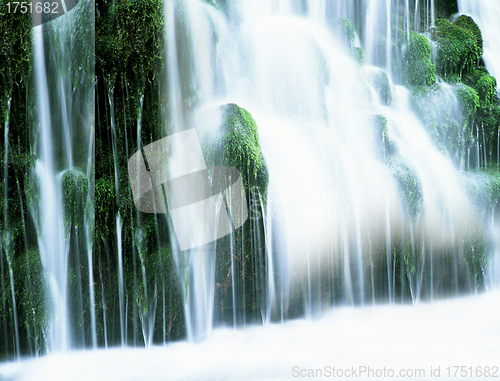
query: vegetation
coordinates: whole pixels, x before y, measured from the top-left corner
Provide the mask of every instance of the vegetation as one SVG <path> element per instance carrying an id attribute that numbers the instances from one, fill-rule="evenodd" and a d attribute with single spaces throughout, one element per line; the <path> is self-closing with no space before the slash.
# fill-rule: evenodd
<path id="1" fill-rule="evenodd" d="M 460 19 L 456 23 L 452 23 L 445 19 L 439 19 L 436 23 L 436 27 L 433 33 L 433 38 L 438 44 L 436 63 L 437 72 L 442 76 L 459 75 L 460 77 L 464 74 L 474 69 L 482 54 L 482 43 L 478 44 L 478 38 L 481 39 L 481 35 L 477 33 L 477 25 L 471 20 Z"/>
<path id="2" fill-rule="evenodd" d="M 420 85 L 429 86 L 436 82 L 435 81 L 434 66 L 431 61 L 431 49 L 428 40 L 423 36 L 412 32 L 410 38 L 409 44 L 404 56 L 405 63 L 403 71 L 403 77 L 406 85 L 418 86 Z"/>
<path id="3" fill-rule="evenodd" d="M 361 66 L 364 60 L 364 52 L 363 48 L 354 46 L 354 44 L 356 37 L 356 29 L 348 19 L 340 17 L 334 20 L 333 24 L 334 26 L 333 30 L 336 35 L 356 62 Z"/>
<path id="4" fill-rule="evenodd" d="M 404 207 L 410 218 L 415 219 L 421 211 L 423 199 L 423 195 L 420 183 L 419 182 L 418 177 L 413 170 L 412 170 L 401 161 L 394 158 L 388 163 L 397 181 L 404 198 Z"/>
<path id="5" fill-rule="evenodd" d="M 95 125 L 88 127 L 95 132 L 95 178 L 75 166 L 61 174 L 65 226 L 69 241 L 68 273 L 69 307 L 73 341 L 82 346 L 92 345 L 91 310 L 95 307 L 97 344 L 113 346 L 121 344 L 119 270 L 123 266 L 123 291 L 127 344 L 141 345 L 150 338 L 155 343 L 185 338 L 184 296 L 189 283 L 181 284 L 175 265 L 181 255 L 188 259 L 189 253 L 177 253 L 169 214 L 159 215 L 139 212 L 133 202 L 127 175 L 129 156 L 171 132 L 170 95 L 160 91 L 167 86 L 161 74 L 165 66 L 165 24 L 162 0 L 115 0 L 112 5 L 105 0 L 97 0 L 95 10 L 95 52 L 91 46 L 75 55 L 70 68 L 50 67 L 51 71 L 61 70 L 69 78 L 74 97 L 69 108 L 76 107 L 82 99 L 78 92 L 83 88 L 95 92 Z M 485 165 L 496 160 L 500 107 L 496 79 L 489 74 L 482 62 L 483 44 L 481 30 L 469 16 L 460 16 L 453 24 L 447 18 L 458 11 L 456 0 L 436 1 L 439 18 L 434 29 L 408 35 L 401 15 L 391 15 L 391 41 L 379 35 L 373 57 L 375 64 L 390 69 L 367 72 L 366 79 L 377 93 L 383 106 L 390 106 L 395 98 L 390 83 L 409 87 L 411 105 L 438 147 L 452 158 L 457 167 L 464 164 L 465 154 L 481 138 L 488 156 Z M 27 91 L 32 63 L 30 18 L 20 13 L 7 17 L 3 2 L 0 6 L 0 217 L 0 305 L 1 359 L 10 356 L 16 351 L 13 321 L 16 312 L 23 355 L 43 353 L 49 324 L 51 303 L 31 207 L 41 202 L 34 170 L 33 135 L 27 134 L 34 107 Z M 222 121 L 219 129 L 203 141 L 203 152 L 208 166 L 231 166 L 242 173 L 249 213 L 248 221 L 231 235 L 218 240 L 215 255 L 215 313 L 217 322 L 235 325 L 262 321 L 261 304 L 267 304 L 267 264 L 264 219 L 269 175 L 260 144 L 257 122 L 246 109 L 232 103 L 220 107 Z M 442 295 L 453 292 L 445 285 L 456 284 L 467 275 L 476 290 L 483 290 L 491 245 L 489 236 L 481 228 L 465 233 L 458 229 L 454 247 L 443 247 L 432 263 L 440 270 L 432 285 L 429 267 L 422 256 L 431 244 L 419 225 L 423 206 L 423 192 L 418 173 L 401 159 L 390 136 L 389 112 L 375 111 L 371 121 L 381 160 L 388 166 L 398 187 L 409 225 L 391 221 L 391 240 L 383 239 L 380 258 L 391 261 L 373 263 L 375 277 L 365 276 L 365 281 L 392 278 L 401 300 L 409 300 L 418 276 L 422 276 L 421 282 Z M 495 170 L 464 173 L 464 182 L 482 218 L 489 220 L 500 199 L 500 178 Z M 313 274 L 322 274 L 321 297 L 333 303 L 342 300 L 344 290 L 341 281 L 343 268 L 356 267 L 357 263 L 322 263 L 316 260 L 310 267 Z M 364 49 L 355 46 L 356 35 L 366 33 L 360 24 L 339 17 L 331 25 L 339 40 L 359 65 L 363 65 Z M 291 289 L 292 301 L 283 313 L 286 318 L 299 317 L 304 311 L 304 286 L 308 273 L 294 274 L 303 284 Z M 182 82 L 182 117 L 189 123 L 189 112 L 198 102 L 197 84 Z M 84 40 L 94 40 L 92 28 L 86 28 L 83 16 L 75 25 L 75 34 L 69 37 L 73 53 Z M 81 162 L 88 149 L 81 136 L 73 136 L 76 162 Z M 184 55 L 178 56 L 180 71 L 189 71 L 189 49 L 182 49 Z M 415 18 L 412 13 L 410 29 L 422 31 L 424 23 L 413 25 Z M 225 8 L 226 2 L 207 1 L 210 6 Z M 464 257 L 456 268 L 450 265 L 459 255 Z M 50 38 L 60 38 L 48 23 Z M 394 61 L 386 63 L 388 47 Z M 435 83 L 437 73 L 446 83 Z M 92 250 L 81 250 L 90 241 Z M 94 288 L 94 301 L 90 296 L 90 285 Z M 7 125 L 7 144 L 4 140 L 4 129 Z M 383 284 L 378 292 L 387 295 Z M 92 274 L 93 284 L 89 284 L 88 274 Z M 460 291 L 468 287 L 460 282 Z"/>
<path id="6" fill-rule="evenodd" d="M 247 194 L 251 187 L 258 186 L 263 196 L 266 192 L 268 179 L 268 174 L 265 162 L 260 146 L 256 122 L 248 111 L 235 104 L 229 104 L 223 107 L 223 120 L 220 134 L 210 136 L 203 144 L 205 159 L 209 165 L 220 166 L 228 166 L 238 169 L 242 174 L 245 187 Z"/>
<path id="7" fill-rule="evenodd" d="M 367 74 L 367 79 L 376 91 L 382 104 L 387 105 L 391 104 L 392 97 L 391 90 L 391 85 L 388 77 L 386 72 L 382 70 L 377 70 Z"/>

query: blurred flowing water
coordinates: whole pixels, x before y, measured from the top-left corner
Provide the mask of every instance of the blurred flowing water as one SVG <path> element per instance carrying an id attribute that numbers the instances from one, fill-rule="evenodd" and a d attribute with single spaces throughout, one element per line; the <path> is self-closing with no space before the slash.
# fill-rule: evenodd
<path id="1" fill-rule="evenodd" d="M 380 97 L 373 79 L 386 74 L 392 78 L 391 65 L 402 57 L 393 56 L 391 15 L 397 8 L 408 14 L 407 2 L 374 1 L 363 7 L 354 2 L 234 1 L 221 3 L 221 11 L 203 1 L 165 2 L 170 21 L 167 39 L 169 94 L 174 99 L 193 98 L 171 112 L 171 123 L 178 123 L 176 111 L 181 113 L 184 124 L 193 125 L 203 134 L 212 109 L 216 105 L 236 103 L 250 111 L 258 124 L 260 140 L 270 176 L 265 212 L 267 269 L 268 275 L 266 301 L 260 303 L 264 321 L 286 318 L 294 301 L 301 300 L 298 308 L 307 316 L 320 316 L 334 304 L 363 305 L 381 301 L 394 302 L 407 296 L 397 278 L 406 274 L 412 301 L 474 291 L 476 287 L 464 262 L 464 242 L 472 240 L 475 232 L 483 229 L 481 218 L 472 204 L 458 170 L 452 159 L 438 149 L 410 106 L 410 93 L 405 88 L 389 83 L 393 101 L 389 104 Z M 348 16 L 360 30 L 358 42 L 365 48 L 365 64 L 360 68 L 335 32 L 335 19 Z M 378 114 L 387 118 L 391 149 L 397 153 L 384 163 L 384 142 L 377 141 L 375 119 Z M 199 292 L 189 284 L 187 298 L 204 299 L 204 316 L 211 316 L 211 293 Z M 417 185 L 402 200 L 398 170 Z M 212 266 L 205 266 L 205 279 L 215 271 Z M 187 96 L 183 83 L 190 83 L 194 89 Z M 379 35 L 388 36 L 385 46 L 380 47 Z M 188 330 L 196 332 L 201 326 L 188 323 Z M 397 31 L 408 27 L 403 20 Z M 452 106 L 458 102 L 451 91 Z M 433 9 L 432 1 L 421 3 Z M 449 91 L 445 84 L 441 84 L 442 92 Z M 431 17 L 425 25 L 434 25 Z"/>
<path id="2" fill-rule="evenodd" d="M 392 370 L 395 376 L 381 379 L 398 379 L 401 371 L 419 380 L 451 379 L 456 369 L 453 364 L 461 363 L 466 364 L 468 375 L 460 378 L 467 380 L 477 380 L 475 373 L 482 374 L 487 368 L 491 375 L 498 363 L 497 305 L 500 301 L 500 295 L 495 291 L 488 294 L 413 306 L 384 306 L 360 308 L 341 307 L 327 314 L 320 321 L 296 320 L 281 324 L 272 324 L 265 327 L 248 327 L 237 331 L 227 328 L 215 330 L 209 339 L 197 344 L 184 342 L 144 349 L 136 348 L 65 352 L 34 360 L 27 360 L 0 365 L 0 374 L 3 380 L 36 380 L 40 381 L 87 380 L 105 381 L 110 379 L 127 381 L 146 380 L 254 380 L 297 379 L 297 371 L 307 374 L 311 368 L 319 380 L 331 378 L 331 371 L 357 370 L 355 379 L 366 380 L 375 378 L 368 375 L 368 368 L 374 373 Z M 342 373 L 335 373 L 337 379 L 346 379 Z"/>
<path id="3" fill-rule="evenodd" d="M 275 371 L 274 354 L 279 353 L 313 367 L 333 361 L 324 354 L 347 347 L 355 353 L 368 342 L 368 349 L 341 359 L 346 366 L 367 358 L 371 364 L 410 364 L 400 356 L 417 358 L 430 367 L 436 352 L 426 352 L 427 342 L 444 343 L 438 365 L 456 359 L 459 332 L 465 336 L 461 346 L 475 349 L 492 361 L 493 338 L 482 346 L 477 339 L 496 329 L 491 316 L 499 297 L 493 292 L 478 297 L 425 304 L 421 302 L 492 289 L 499 281 L 500 224 L 495 220 L 495 208 L 477 210 L 461 171 L 481 166 L 482 148 L 479 139 L 465 151 L 444 154 L 413 110 L 411 92 L 400 84 L 402 51 L 395 47 L 413 25 L 434 26 L 434 0 L 416 1 L 416 13 L 408 0 L 375 0 L 368 2 L 313 0 L 234 0 L 209 2 L 200 0 L 164 0 L 165 32 L 165 65 L 160 92 L 165 98 L 162 130 L 168 135 L 195 128 L 199 138 L 220 133 L 221 106 L 233 102 L 249 111 L 257 123 L 260 142 L 270 175 L 266 193 L 252 188 L 247 193 L 252 211 L 250 241 L 258 250 L 252 251 L 254 269 L 261 276 L 251 283 L 235 271 L 240 260 L 232 253 L 241 242 L 236 233 L 229 236 L 230 267 L 223 284 L 216 284 L 217 260 L 219 242 L 181 252 L 174 234 L 170 235 L 177 279 L 182 294 L 187 339 L 204 343 L 179 343 L 146 351 L 121 350 L 58 353 L 37 362 L 26 361 L 1 365 L 0 376 L 15 379 L 65 379 L 79 367 L 83 378 L 155 379 L 167 374 L 176 379 L 290 377 L 291 359 L 279 363 L 286 371 Z M 164 343 L 172 325 L 172 316 L 166 316 L 166 278 L 148 284 L 140 218 L 132 238 L 134 254 L 133 273 L 127 273 L 123 260 L 126 220 L 132 218 L 117 211 L 112 228 L 117 242 L 106 243 L 106 255 L 117 258 L 117 313 L 108 315 L 103 279 L 112 276 L 93 259 L 94 221 L 92 202 L 94 78 L 92 64 L 79 53 L 82 0 L 75 12 L 34 29 L 34 64 L 31 123 L 36 135 L 32 149 L 37 161 L 31 184 L 40 194 L 29 207 L 36 225 L 41 257 L 49 284 L 51 308 L 50 327 L 43 335 L 48 353 L 98 345 L 97 327 L 103 331 L 103 345 L 108 347 L 108 337 L 123 346 L 152 345 L 155 327 L 161 325 Z M 460 11 L 476 16 L 485 38 L 485 63 L 495 76 L 498 28 L 489 16 L 498 10 L 496 2 L 459 0 Z M 112 149 L 114 190 L 111 199 L 118 205 L 125 192 L 119 170 L 120 154 L 113 93 L 116 85 L 128 91 L 127 79 L 106 78 L 106 112 Z M 457 121 L 462 118 L 454 87 L 438 81 L 432 107 L 446 107 Z M 470 249 L 483 240 L 491 239 L 484 271 L 467 264 Z M 337 24 L 340 17 L 350 19 L 358 33 L 353 46 L 348 45 Z M 226 368 L 220 361 L 235 354 L 227 348 L 239 348 L 252 363 Z M 230 290 L 230 314 L 215 308 L 217 292 Z M 199 373 L 186 374 L 186 356 L 200 362 Z M 353 55 L 356 47 L 364 47 L 364 64 L 360 66 Z M 408 343 L 423 338 L 424 344 L 407 353 Z M 127 296 L 125 282 L 133 283 L 137 295 Z M 165 222 L 173 233 L 168 217 L 157 216 L 156 227 Z M 141 112 L 135 127 L 141 148 Z M 129 327 L 130 315 L 139 319 L 140 327 Z M 389 349 L 385 357 L 377 356 L 384 341 Z M 320 321 L 301 320 L 276 326 L 290 319 L 304 317 Z M 217 326 L 244 327 L 241 331 L 212 328 Z M 8 254 L 7 239 L 2 236 L 2 249 Z M 294 358 L 286 345 L 300 353 Z M 465 154 L 474 164 L 461 162 Z M 262 364 L 262 372 L 255 371 L 255 363 Z M 386 83 L 386 92 L 380 90 L 380 81 Z M 96 315 L 97 300 L 103 311 Z M 308 355 L 304 349 L 318 346 Z M 89 181 L 81 184 L 82 172 Z M 395 306 L 409 302 L 418 306 Z M 139 95 L 142 108 L 145 93 Z"/>
<path id="4" fill-rule="evenodd" d="M 93 89 L 91 75 L 93 67 L 86 56 L 78 55 L 77 50 L 84 52 L 86 47 L 76 38 L 81 36 L 84 27 L 81 12 L 75 11 L 50 23 L 33 28 L 33 59 L 34 69 L 30 96 L 33 112 L 30 116 L 32 125 L 33 143 L 32 151 L 37 160 L 31 178 L 33 193 L 33 200 L 30 206 L 38 237 L 40 254 L 47 280 L 51 305 L 49 313 L 51 324 L 43 334 L 47 352 L 62 351 L 82 345 L 83 329 L 81 312 L 84 298 L 94 299 L 92 265 L 92 235 L 93 215 L 88 183 L 80 183 L 81 173 L 88 179 L 92 178 L 93 140 L 92 118 L 93 108 Z M 90 327 L 95 346 L 95 312 L 91 302 Z M 71 286 L 68 282 L 68 275 L 77 279 Z M 72 300 L 68 297 L 70 290 L 76 294 L 76 298 Z M 82 269 L 87 269 L 87 273 L 82 273 Z M 86 285 L 86 289 L 82 289 L 82 284 Z"/>
<path id="5" fill-rule="evenodd" d="M 500 42 L 500 28 L 497 20 L 500 18 L 500 4 L 493 0 L 487 0 L 483 1 L 479 0 L 458 0 L 459 13 L 471 16 L 476 22 L 480 28 L 483 36 L 484 44 L 484 52 L 483 57 L 486 67 L 491 74 L 497 79 L 500 74 L 500 57 L 498 49 Z"/>

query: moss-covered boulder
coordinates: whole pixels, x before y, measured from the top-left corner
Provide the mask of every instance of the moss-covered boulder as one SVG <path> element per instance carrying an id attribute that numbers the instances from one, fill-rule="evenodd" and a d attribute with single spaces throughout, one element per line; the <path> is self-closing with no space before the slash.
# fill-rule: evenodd
<path id="1" fill-rule="evenodd" d="M 356 37 L 356 31 L 353 25 L 348 19 L 340 17 L 340 18 L 335 19 L 334 24 L 334 32 L 343 44 L 348 49 L 352 48 Z"/>
<path id="2" fill-rule="evenodd" d="M 472 70 L 471 71 L 464 74 L 461 80 L 463 83 L 471 87 L 476 88 L 476 85 L 481 78 L 485 75 L 486 75 L 490 74 L 484 66 L 479 66 L 479 67 Z"/>
<path id="3" fill-rule="evenodd" d="M 404 58 L 405 64 L 403 68 L 403 79 L 406 85 L 415 86 L 423 85 L 428 86 L 432 85 L 435 81 L 434 66 L 431 61 L 431 48 L 429 42 L 426 37 L 412 32 L 406 51 L 404 53 Z"/>
<path id="4" fill-rule="evenodd" d="M 356 29 L 348 19 L 341 17 L 335 19 L 333 23 L 333 29 L 334 33 L 345 47 L 351 55 L 356 62 L 361 66 L 364 60 L 364 52 L 363 48 L 354 46 L 354 44 L 356 37 Z"/>
<path id="5" fill-rule="evenodd" d="M 473 121 L 478 105 L 478 96 L 474 89 L 462 84 L 458 84 L 451 87 L 447 85 L 435 84 L 430 87 L 414 87 L 410 99 L 411 105 L 417 115 L 433 139 L 438 148 L 443 152 L 449 155 L 452 160 L 458 165 L 463 159 L 464 149 L 470 140 L 470 125 Z"/>
<path id="6" fill-rule="evenodd" d="M 395 147 L 391 143 L 388 132 L 388 120 L 385 116 L 380 114 L 373 115 L 372 121 L 374 129 L 375 141 L 379 150 L 379 154 L 382 159 L 385 159 L 395 153 Z"/>
<path id="7" fill-rule="evenodd" d="M 391 89 L 391 85 L 388 77 L 386 72 L 382 70 L 375 70 L 377 71 L 372 71 L 367 74 L 366 78 L 370 85 L 374 88 L 377 93 L 382 104 L 389 105 L 392 99 Z"/>
<path id="8" fill-rule="evenodd" d="M 479 80 L 476 85 L 476 89 L 480 98 L 481 102 L 485 105 L 491 105 L 494 101 L 497 96 L 497 82 L 495 78 L 489 75 L 484 75 Z"/>
<path id="9" fill-rule="evenodd" d="M 419 180 L 415 172 L 410 168 L 399 158 L 395 157 L 389 161 L 389 167 L 399 186 L 403 206 L 409 217 L 413 219 L 417 217 L 422 208 L 423 200 L 423 194 Z"/>
<path id="10" fill-rule="evenodd" d="M 500 100 L 497 91 L 497 80 L 489 74 L 485 67 L 480 66 L 476 69 L 466 74 L 462 81 L 474 89 L 477 95 L 477 113 L 475 114 L 474 123 L 480 130 L 474 132 L 479 134 L 482 138 L 484 133 L 485 142 L 489 151 L 496 152 L 497 138 L 496 140 L 497 129 L 500 125 Z"/>
<path id="11" fill-rule="evenodd" d="M 476 115 L 479 104 L 479 95 L 475 89 L 462 83 L 459 83 L 454 86 L 454 90 L 460 105 L 463 126 L 469 130 L 473 122 Z"/>
<path id="12" fill-rule="evenodd" d="M 205 158 L 208 165 L 217 166 L 226 166 L 233 167 L 239 170 L 242 176 L 247 193 L 251 187 L 258 186 L 262 195 L 267 188 L 268 178 L 267 167 L 260 146 L 257 126 L 255 121 L 249 112 L 235 104 L 228 104 L 223 107 L 222 125 L 221 123 L 220 135 L 213 135 L 204 140 L 203 147 Z"/>
<path id="13" fill-rule="evenodd" d="M 62 177 L 62 186 L 64 213 L 66 225 L 82 226 L 84 220 L 88 194 L 89 192 L 89 181 L 86 175 L 78 169 L 74 169 L 72 170 L 67 170 Z"/>
<path id="14" fill-rule="evenodd" d="M 362 66 L 364 61 L 364 52 L 363 48 L 359 47 L 352 47 L 351 50 L 351 54 L 355 61 L 356 62 L 357 62 L 359 66 Z"/>
<path id="15" fill-rule="evenodd" d="M 438 47 L 437 49 L 436 64 L 438 73 L 444 76 L 453 75 L 455 74 L 461 76 L 465 73 L 473 70 L 482 54 L 482 38 L 479 30 L 471 18 L 467 19 L 463 18 L 457 23 L 453 24 L 449 21 L 445 19 L 439 19 L 436 23 L 436 27 L 433 33 L 433 38 L 437 43 Z"/>
<path id="16" fill-rule="evenodd" d="M 477 46 L 479 50 L 481 56 L 483 52 L 483 42 L 482 33 L 480 29 L 473 19 L 469 16 L 465 15 L 460 15 L 462 16 L 458 17 L 454 24 L 455 25 L 464 29 L 468 30 L 473 33 L 476 39 Z"/>

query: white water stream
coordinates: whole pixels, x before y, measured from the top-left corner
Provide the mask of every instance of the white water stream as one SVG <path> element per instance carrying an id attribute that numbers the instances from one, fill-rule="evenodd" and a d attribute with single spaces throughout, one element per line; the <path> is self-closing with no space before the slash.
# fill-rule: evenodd
<path id="1" fill-rule="evenodd" d="M 35 361 L 28 360 L 0 365 L 1 380 L 99 380 L 180 379 L 184 380 L 293 378 L 293 368 L 363 367 L 423 370 L 427 379 L 438 366 L 444 380 L 448 366 L 499 366 L 498 308 L 500 296 L 496 290 L 479 296 L 421 304 L 421 300 L 434 300 L 436 290 L 443 296 L 475 290 L 463 261 L 463 243 L 481 223 L 452 160 L 440 151 L 410 107 L 409 90 L 391 83 L 392 103 L 388 106 L 379 98 L 370 79 L 382 57 L 391 78 L 392 50 L 386 47 L 377 53 L 375 33 L 390 37 L 391 20 L 387 15 L 394 11 L 394 1 L 375 0 L 365 9 L 354 9 L 350 0 L 339 0 L 336 5 L 320 0 L 298 1 L 240 0 L 228 1 L 224 12 L 201 0 L 165 0 L 167 43 L 166 92 L 171 100 L 167 127 L 177 132 L 194 127 L 201 133 L 213 123 L 206 122 L 216 106 L 232 102 L 250 111 L 256 121 L 270 177 L 265 214 L 268 282 L 260 306 L 264 327 L 223 328 L 212 331 L 214 311 L 214 252 L 175 253 L 181 291 L 185 290 L 185 309 L 188 340 L 208 338 L 200 343 L 176 343 L 161 347 L 151 345 L 153 323 L 143 322 L 144 338 L 150 349 L 118 349 L 56 353 Z M 51 129 L 44 102 L 47 85 L 42 65 L 36 66 L 41 127 L 38 168 L 43 202 L 34 213 L 39 222 L 41 255 L 50 280 L 55 314 L 48 341 L 50 349 L 66 349 L 72 345 L 68 336 L 66 281 L 67 251 L 58 174 L 53 161 Z M 422 200 L 416 216 L 410 216 L 397 181 L 386 163 L 376 135 L 375 115 L 387 117 L 387 132 L 399 164 L 410 170 L 420 187 Z M 493 76 L 500 60 L 494 59 L 500 43 L 486 15 L 495 11 L 498 3 L 460 0 L 460 8 L 468 6 L 483 30 L 486 63 Z M 360 68 L 333 32 L 332 19 L 341 16 L 359 19 L 364 29 L 357 41 L 366 51 L 365 66 Z M 396 270 L 406 274 L 414 306 L 397 305 Z M 297 320 L 275 325 L 286 316 L 288 306 L 299 295 L 305 317 L 318 320 Z M 126 308 L 121 283 L 119 290 L 121 344 L 126 344 Z M 393 242 L 401 241 L 407 263 L 397 270 Z M 36 55 L 43 57 L 42 40 L 35 35 Z M 396 1 L 396 6 L 402 6 L 406 20 L 409 13 L 408 2 Z M 488 272 L 488 288 L 498 277 L 497 271 Z M 388 301 L 388 305 L 371 306 L 381 300 Z M 121 234 L 121 219 L 117 217 L 117 229 Z M 62 168 L 71 168 L 70 158 Z M 191 93 L 181 86 L 192 85 Z M 434 9 L 432 0 L 424 5 Z"/>
<path id="2" fill-rule="evenodd" d="M 331 312 L 318 321 L 300 320 L 264 327 L 252 327 L 241 330 L 217 329 L 208 340 L 201 343 L 177 343 L 145 349 L 117 349 L 67 352 L 34 360 L 27 359 L 20 362 L 0 365 L 1 380 L 74 381 L 86 380 L 101 381 L 115 380 L 126 381 L 149 380 L 264 380 L 297 379 L 295 370 L 322 369 L 324 379 L 331 379 L 327 372 L 335 367 L 336 371 L 364 367 L 372 369 L 373 373 L 394 370 L 394 377 L 377 377 L 384 380 L 401 379 L 399 371 L 412 376 L 407 379 L 430 380 L 452 380 L 456 369 L 447 367 L 462 366 L 475 374 L 459 378 L 463 380 L 477 380 L 476 372 L 498 367 L 500 334 L 497 327 L 500 299 L 499 292 L 491 292 L 484 295 L 410 306 L 387 306 L 356 308 L 343 307 Z M 358 380 L 376 379 L 358 372 Z M 336 379 L 350 379 L 337 375 Z"/>

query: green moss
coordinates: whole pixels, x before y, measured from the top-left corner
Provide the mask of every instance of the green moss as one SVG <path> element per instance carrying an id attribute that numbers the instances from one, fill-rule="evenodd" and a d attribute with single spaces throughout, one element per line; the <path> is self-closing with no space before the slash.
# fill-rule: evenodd
<path id="1" fill-rule="evenodd" d="M 237 169 L 241 172 L 247 192 L 254 185 L 260 188 L 263 195 L 267 189 L 268 177 L 267 167 L 260 146 L 256 122 L 248 111 L 235 104 L 229 104 L 224 107 L 220 138 L 213 136 L 209 137 L 204 143 L 203 146 L 206 162 L 210 165 L 219 166 L 229 166 Z"/>
<path id="2" fill-rule="evenodd" d="M 72 170 L 67 170 L 63 175 L 62 180 L 63 202 L 66 225 L 73 225 L 77 227 L 83 224 L 85 213 L 88 193 L 89 191 L 89 181 L 86 175 L 78 169 L 74 169 Z"/>
<path id="3" fill-rule="evenodd" d="M 364 61 L 364 50 L 360 47 L 352 47 L 351 50 L 351 54 L 354 59 L 358 64 L 360 66 L 362 66 Z"/>
<path id="4" fill-rule="evenodd" d="M 475 123 L 479 131 L 479 135 L 481 138 L 484 130 L 484 134 L 487 148 L 496 143 L 497 137 L 497 129 L 500 124 L 500 104 L 496 103 L 491 105 L 486 105 L 481 102 L 476 117 Z"/>
<path id="5" fill-rule="evenodd" d="M 495 206 L 500 202 L 500 173 L 495 170 L 479 170 L 468 172 L 464 172 L 463 175 L 464 184 L 478 210 L 481 214 Z"/>
<path id="6" fill-rule="evenodd" d="M 3 114 L 6 108 L 6 96 L 9 94 L 14 83 L 19 83 L 20 80 L 27 75 L 31 67 L 30 59 L 31 53 L 31 38 L 32 32 L 30 15 L 18 12 L 9 14 L 6 1 L 0 4 L 0 122 L 3 122 Z"/>
<path id="7" fill-rule="evenodd" d="M 476 43 L 479 49 L 479 55 L 483 55 L 483 40 L 481 31 L 478 26 L 471 17 L 465 15 L 461 15 L 453 24 L 464 29 L 468 30 L 473 33 L 476 39 Z"/>
<path id="8" fill-rule="evenodd" d="M 458 13 L 458 7 L 457 0 L 440 0 L 435 2 L 436 12 L 437 17 L 442 18 L 448 18 L 454 14 Z"/>
<path id="9" fill-rule="evenodd" d="M 479 104 L 479 98 L 476 91 L 470 87 L 460 83 L 453 85 L 444 85 L 436 84 L 430 87 L 414 87 L 410 99 L 411 105 L 417 115 L 430 134 L 438 148 L 443 152 L 448 154 L 453 161 L 458 165 L 463 162 L 465 149 L 471 140 L 471 128 L 477 116 Z"/>
<path id="10" fill-rule="evenodd" d="M 406 50 L 404 54 L 405 65 L 403 68 L 403 77 L 405 84 L 415 86 L 424 85 L 429 86 L 435 83 L 434 65 L 432 63 L 430 58 L 431 50 L 430 45 L 426 37 L 415 33 L 412 33 Z"/>
<path id="11" fill-rule="evenodd" d="M 386 72 L 382 70 L 378 70 L 367 74 L 367 79 L 369 82 L 377 92 L 382 103 L 388 105 L 390 104 L 392 99 L 391 88 L 390 82 Z"/>
<path id="12" fill-rule="evenodd" d="M 476 88 L 476 85 L 481 78 L 485 75 L 489 74 L 485 67 L 481 66 L 469 72 L 464 74 L 462 78 L 463 83 L 471 87 Z"/>
<path id="13" fill-rule="evenodd" d="M 437 42 L 438 46 L 436 60 L 437 71 L 444 76 L 456 74 L 462 76 L 464 73 L 472 71 L 475 67 L 478 60 L 482 54 L 482 47 L 478 45 L 478 41 L 476 35 L 470 30 L 464 27 L 463 23 L 456 25 L 444 19 L 439 19 L 436 23 L 436 27 L 433 33 L 433 39 Z"/>
<path id="14" fill-rule="evenodd" d="M 497 208 L 500 201 L 500 173 L 495 170 L 484 170 L 468 172 L 464 172 L 462 179 L 467 190 L 476 207 L 478 214 L 485 220 L 492 218 L 489 214 Z M 491 237 L 487 236 L 484 229 L 482 226 L 474 226 L 463 239 L 464 255 L 465 261 L 474 285 L 477 290 L 484 289 L 484 277 L 488 266 L 490 253 L 492 252 Z"/>
<path id="15" fill-rule="evenodd" d="M 472 88 L 464 84 L 458 83 L 454 88 L 455 92 L 460 103 L 461 111 L 464 123 L 466 125 L 469 127 L 473 122 L 476 115 L 477 110 L 479 106 L 479 97 L 476 91 Z"/>
<path id="16" fill-rule="evenodd" d="M 375 136 L 375 140 L 377 144 L 381 149 L 380 153 L 382 158 L 384 158 L 394 153 L 394 146 L 391 144 L 388 133 L 388 120 L 384 115 L 378 114 L 374 116 L 373 121 Z"/>
<path id="17" fill-rule="evenodd" d="M 25 353 L 26 343 L 36 354 L 42 354 L 45 345 L 44 337 L 49 325 L 49 319 L 50 302 L 48 288 L 39 252 L 33 248 L 16 255 L 10 255 L 10 263 L 5 260 L 5 256 L 0 256 L 3 271 L 4 289 L 0 291 L 0 325 L 7 323 L 10 328 L 13 321 L 13 304 L 9 272 L 11 269 L 13 273 L 19 334 L 22 346 L 21 353 Z M 12 340 L 14 336 L 13 332 L 1 342 L 4 344 Z"/>
<path id="18" fill-rule="evenodd" d="M 393 158 L 389 162 L 389 167 L 399 185 L 402 196 L 403 204 L 406 211 L 410 218 L 416 218 L 421 211 L 423 200 L 423 195 L 420 183 L 416 174 L 406 165 L 402 161 Z"/>
<path id="19" fill-rule="evenodd" d="M 159 0 L 116 0 L 112 6 L 107 6 L 99 2 L 96 5 L 96 20 L 95 35 L 96 57 L 96 72 L 104 72 L 113 77 L 117 72 L 126 71 L 130 73 L 129 78 L 144 81 L 150 72 L 154 72 L 162 58 L 164 44 L 163 37 L 163 2 Z"/>
<path id="20" fill-rule="evenodd" d="M 340 17 L 340 18 L 335 19 L 334 24 L 334 29 L 335 33 L 339 38 L 346 48 L 350 49 L 353 47 L 354 41 L 356 37 L 356 32 L 354 27 L 348 19 Z"/>
<path id="21" fill-rule="evenodd" d="M 464 78 L 464 82 L 473 87 L 478 95 L 477 111 L 474 115 L 473 122 L 475 126 L 479 129 L 479 134 L 482 138 L 484 132 L 485 143 L 488 150 L 496 151 L 495 147 L 497 143 L 496 139 L 497 129 L 500 124 L 500 100 L 497 93 L 497 82 L 495 78 L 489 75 L 487 71 L 483 66 L 467 74 Z"/>
<path id="22" fill-rule="evenodd" d="M 480 98 L 482 104 L 487 106 L 492 104 L 497 96 L 497 82 L 495 78 L 489 75 L 484 75 L 479 80 L 476 85 L 476 89 Z"/>
<path id="23" fill-rule="evenodd" d="M 382 115 L 379 114 L 375 116 L 375 124 L 378 133 L 382 139 L 387 139 L 388 137 L 388 121 L 386 117 Z"/>

